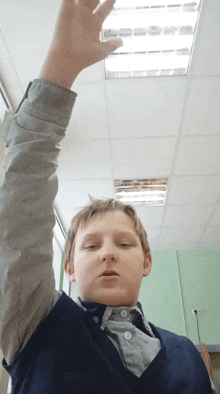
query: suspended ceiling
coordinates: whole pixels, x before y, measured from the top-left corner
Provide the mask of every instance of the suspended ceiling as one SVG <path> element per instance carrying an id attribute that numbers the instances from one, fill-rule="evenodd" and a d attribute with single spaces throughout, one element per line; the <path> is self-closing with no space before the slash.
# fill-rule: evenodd
<path id="1" fill-rule="evenodd" d="M 169 178 L 165 206 L 135 206 L 138 214 L 147 232 L 151 250 L 203 250 L 220 249 L 220 45 L 220 0 L 203 0 L 201 14 L 189 74 L 185 76 L 152 77 L 127 79 L 105 79 L 105 62 L 100 62 L 82 71 L 74 83 L 72 90 L 78 94 L 66 135 L 62 142 L 57 173 L 60 187 L 54 203 L 67 234 L 71 219 L 83 205 L 89 203 L 88 193 L 97 198 L 115 198 L 114 187 L 114 180 L 158 178 Z M 61 1 L 55 0 L 46 1 L 38 0 L 10 0 L 4 1 L 0 0 L 0 74 L 15 110 L 24 94 L 29 82 L 38 77 L 51 42 L 55 24 Z"/>

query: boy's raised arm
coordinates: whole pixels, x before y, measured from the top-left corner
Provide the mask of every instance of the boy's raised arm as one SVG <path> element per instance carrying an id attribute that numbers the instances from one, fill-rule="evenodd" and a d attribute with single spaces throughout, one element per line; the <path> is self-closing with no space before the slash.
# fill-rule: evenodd
<path id="1" fill-rule="evenodd" d="M 55 220 L 52 206 L 58 189 L 58 181 L 56 173 L 60 148 L 59 145 L 64 136 L 69 123 L 77 94 L 69 90 L 78 74 L 85 68 L 103 59 L 118 48 L 121 44 L 121 39 L 111 40 L 106 43 L 99 42 L 99 34 L 104 20 L 111 11 L 116 0 L 108 0 L 93 14 L 94 9 L 98 6 L 99 0 L 63 0 L 58 18 L 53 40 L 39 78 L 30 83 L 24 97 L 15 114 L 9 117 L 4 126 L 4 135 L 3 139 L 6 145 L 6 155 L 1 167 L 3 181 L 0 186 L 0 346 L 7 364 L 11 364 L 17 355 L 24 347 L 39 324 L 47 315 L 53 307 L 56 296 L 54 275 L 52 265 L 53 251 L 52 247 L 53 231 Z"/>
<path id="2" fill-rule="evenodd" d="M 52 265 L 53 251 L 52 247 L 53 229 L 55 221 L 52 205 L 58 190 L 58 182 L 56 173 L 60 148 L 59 144 L 64 137 L 71 115 L 76 96 L 78 96 L 73 92 L 46 80 L 35 79 L 29 89 L 27 97 L 16 114 L 8 119 L 5 126 L 4 139 L 6 146 L 6 155 L 2 166 L 3 179 L 0 189 L 0 327 L 0 346 L 7 363 L 11 363 L 14 357 L 26 343 L 42 319 L 52 309 L 55 292 L 55 283 Z"/>

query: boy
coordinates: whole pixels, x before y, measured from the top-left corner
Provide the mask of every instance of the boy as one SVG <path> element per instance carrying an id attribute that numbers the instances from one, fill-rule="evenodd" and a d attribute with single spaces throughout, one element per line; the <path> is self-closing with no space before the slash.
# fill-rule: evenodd
<path id="1" fill-rule="evenodd" d="M 95 201 L 75 217 L 70 229 L 66 246 L 65 270 L 71 281 L 76 281 L 82 295 L 76 303 L 63 292 L 56 291 L 52 265 L 52 232 L 55 222 L 52 205 L 58 189 L 56 172 L 59 152 L 59 144 L 65 135 L 77 94 L 70 90 L 78 74 L 85 68 L 103 59 L 116 50 L 122 43 L 119 38 L 105 43 L 99 42 L 99 35 L 104 21 L 111 11 L 115 1 L 109 0 L 98 7 L 98 0 L 63 0 L 52 43 L 39 78 L 30 83 L 15 115 L 10 117 L 5 126 L 4 140 L 8 149 L 3 165 L 4 174 L 0 192 L 0 242 L 1 252 L 0 275 L 0 343 L 4 357 L 2 364 L 12 377 L 12 394 L 70 394 L 74 393 L 115 394 L 149 393 L 208 394 L 212 392 L 209 376 L 203 360 L 193 343 L 187 338 L 156 327 L 145 318 L 138 297 L 142 277 L 149 275 L 152 267 L 152 260 L 146 234 L 131 207 L 112 201 Z"/>

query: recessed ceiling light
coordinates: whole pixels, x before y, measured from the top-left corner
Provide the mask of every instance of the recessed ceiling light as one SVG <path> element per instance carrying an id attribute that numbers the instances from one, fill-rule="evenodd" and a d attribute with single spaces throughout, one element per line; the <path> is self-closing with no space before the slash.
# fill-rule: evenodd
<path id="1" fill-rule="evenodd" d="M 116 200 L 126 203 L 135 205 L 138 204 L 142 204 L 154 206 L 157 205 L 164 205 L 166 196 L 167 184 L 167 179 L 161 179 L 153 179 L 131 180 L 115 180 L 115 188 Z"/>
<path id="2" fill-rule="evenodd" d="M 105 70 L 107 79 L 116 78 L 159 76 L 187 75 L 192 54 L 201 7 L 202 0 L 189 1 L 184 0 L 117 0 L 111 13 L 104 23 L 102 32 L 103 38 L 103 42 L 115 38 L 122 38 L 124 46 L 120 47 L 112 54 L 105 59 Z M 105 1 L 101 0 L 101 4 Z"/>

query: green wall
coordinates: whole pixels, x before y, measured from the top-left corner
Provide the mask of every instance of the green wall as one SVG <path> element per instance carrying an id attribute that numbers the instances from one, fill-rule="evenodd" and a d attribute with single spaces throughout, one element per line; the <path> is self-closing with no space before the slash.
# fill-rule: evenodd
<path id="1" fill-rule="evenodd" d="M 144 313 L 149 321 L 155 325 L 173 332 L 177 334 L 186 336 L 195 344 L 199 344 L 196 315 L 192 313 L 192 309 L 204 309 L 204 315 L 198 315 L 199 332 L 201 341 L 207 345 L 214 344 L 220 344 L 220 309 L 219 305 L 220 299 L 220 250 L 212 250 L 210 251 L 158 251 L 152 252 L 153 263 L 151 272 L 149 276 L 143 278 L 139 296 L 139 300 L 142 305 Z"/>

